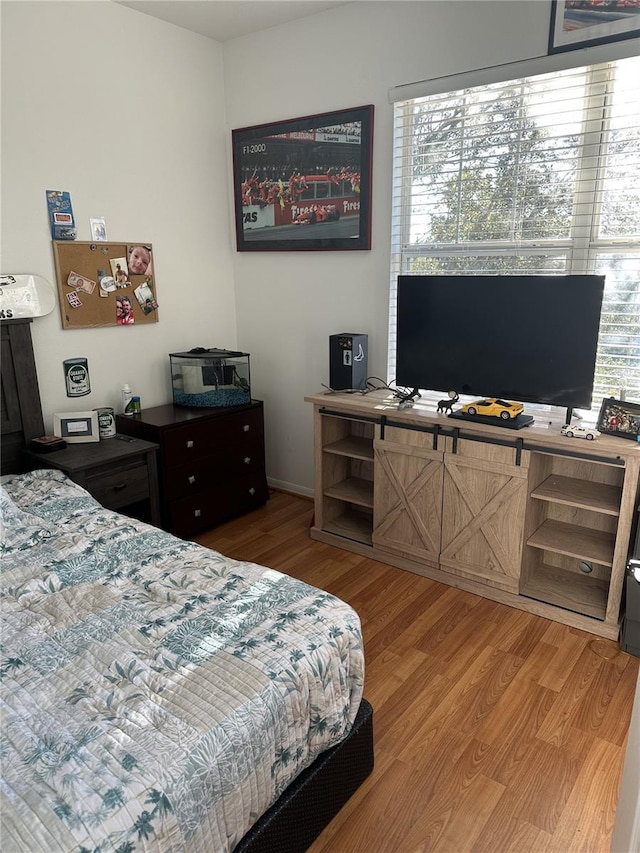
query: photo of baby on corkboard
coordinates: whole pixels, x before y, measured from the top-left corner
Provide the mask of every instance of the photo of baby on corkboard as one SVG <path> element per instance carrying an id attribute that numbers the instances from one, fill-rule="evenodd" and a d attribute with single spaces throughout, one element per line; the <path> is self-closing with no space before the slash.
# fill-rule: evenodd
<path id="1" fill-rule="evenodd" d="M 130 246 L 128 252 L 128 267 L 131 274 L 138 275 L 152 275 L 152 250 L 150 246 L 137 245 L 135 246 Z"/>

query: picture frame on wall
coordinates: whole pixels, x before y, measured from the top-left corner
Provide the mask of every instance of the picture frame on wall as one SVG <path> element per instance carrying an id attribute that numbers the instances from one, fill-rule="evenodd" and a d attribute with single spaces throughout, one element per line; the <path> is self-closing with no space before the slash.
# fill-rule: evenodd
<path id="1" fill-rule="evenodd" d="M 548 53 L 553 54 L 636 37 L 640 36 L 640 0 L 551 0 L 551 18 Z"/>
<path id="2" fill-rule="evenodd" d="M 608 434 L 637 441 L 640 434 L 640 404 L 623 401 L 611 397 L 603 399 L 596 428 L 602 433 Z"/>
<path id="3" fill-rule="evenodd" d="M 232 130 L 236 238 L 238 251 L 366 250 L 371 249 L 371 180 L 374 106 L 368 105 Z"/>

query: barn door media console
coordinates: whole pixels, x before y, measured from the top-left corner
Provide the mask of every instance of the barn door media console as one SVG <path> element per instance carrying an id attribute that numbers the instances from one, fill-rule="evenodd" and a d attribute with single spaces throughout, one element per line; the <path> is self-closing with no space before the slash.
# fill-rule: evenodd
<path id="1" fill-rule="evenodd" d="M 305 398 L 314 405 L 315 477 L 315 519 L 311 537 L 517 608 L 615 640 L 620 628 L 622 592 L 633 517 L 638 500 L 640 448 L 634 443 L 605 435 L 593 443 L 561 436 L 558 428 L 532 426 L 515 434 L 490 425 L 450 419 L 425 402 L 400 412 L 390 392 L 377 391 L 364 396 L 349 394 L 317 394 Z"/>

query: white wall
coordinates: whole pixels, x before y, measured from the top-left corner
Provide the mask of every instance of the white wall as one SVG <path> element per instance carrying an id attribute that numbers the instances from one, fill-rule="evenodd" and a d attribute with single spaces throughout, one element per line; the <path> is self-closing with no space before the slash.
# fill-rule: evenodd
<path id="1" fill-rule="evenodd" d="M 624 765 L 620 783 L 619 794 L 610 849 L 611 853 L 637 853 L 640 849 L 640 794 L 638 782 L 640 775 L 640 677 L 636 684 L 636 689 L 626 748 Z"/>
<path id="2" fill-rule="evenodd" d="M 358 2 L 224 44 L 226 111 L 229 129 L 366 104 L 374 104 L 373 246 L 370 252 L 236 253 L 234 263 L 239 346 L 251 352 L 254 395 L 264 398 L 267 428 L 267 471 L 273 483 L 311 494 L 313 486 L 312 424 L 311 406 L 303 401 L 304 395 L 320 390 L 322 382 L 328 383 L 328 335 L 344 331 L 369 334 L 369 375 L 386 378 L 387 303 L 390 265 L 392 113 L 387 90 L 395 85 L 547 54 L 550 4 L 536 0 L 446 0 L 439 2 Z"/>
<path id="3" fill-rule="evenodd" d="M 302 398 L 328 381 L 328 336 L 349 330 L 370 335 L 369 375 L 385 377 L 386 368 L 387 294 L 389 280 L 392 109 L 387 94 L 392 85 L 546 54 L 550 9 L 546 0 L 440 0 L 432 2 L 357 2 L 221 45 L 106 0 L 87 2 L 2 0 L 2 272 L 32 272 L 54 279 L 45 197 L 47 188 L 70 190 L 81 239 L 89 239 L 89 216 L 106 215 L 110 240 L 153 242 L 161 322 L 141 327 L 62 331 L 58 310 L 33 322 L 33 332 L 45 420 L 50 429 L 52 412 L 77 408 L 80 401 L 66 398 L 62 361 L 68 357 L 88 356 L 93 392 L 80 403 L 88 408 L 118 404 L 120 383 L 129 381 L 146 407 L 170 401 L 168 353 L 198 345 L 238 347 L 251 352 L 253 396 L 265 400 L 268 477 L 275 484 L 311 495 L 313 487 L 311 408 Z M 366 252 L 236 253 L 231 200 L 231 128 L 370 103 L 374 104 L 373 249 Z"/>
<path id="4" fill-rule="evenodd" d="M 36 273 L 54 282 L 54 269 L 45 196 L 45 189 L 70 190 L 80 240 L 90 240 L 89 216 L 105 215 L 110 240 L 152 242 L 154 247 L 160 323 L 142 326 L 62 330 L 59 311 L 34 321 L 32 328 L 46 428 L 52 429 L 52 412 L 119 404 L 119 385 L 128 381 L 147 407 L 171 401 L 168 353 L 197 345 L 237 347 L 230 239 L 231 219 L 226 185 L 227 155 L 224 116 L 222 49 L 220 44 L 105 0 L 90 2 L 4 2 L 0 4 L 2 20 L 2 273 Z M 80 356 L 88 356 L 92 394 L 75 400 L 66 397 L 62 360 Z"/>

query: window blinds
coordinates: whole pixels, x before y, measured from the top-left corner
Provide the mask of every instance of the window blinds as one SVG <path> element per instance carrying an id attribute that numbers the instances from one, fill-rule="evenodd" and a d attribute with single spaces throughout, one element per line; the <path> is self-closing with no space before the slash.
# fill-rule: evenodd
<path id="1" fill-rule="evenodd" d="M 508 81 L 398 102 L 394 107 L 394 141 L 389 349 L 389 380 L 395 376 L 396 279 L 398 274 L 425 273 L 472 274 L 531 273 L 541 274 L 598 273 L 606 276 L 594 391 L 596 407 L 603 396 L 618 396 L 623 388 L 628 398 L 640 400 L 640 109 L 636 80 L 640 79 L 640 58 L 634 58 Z"/>

